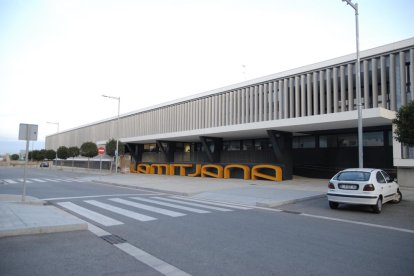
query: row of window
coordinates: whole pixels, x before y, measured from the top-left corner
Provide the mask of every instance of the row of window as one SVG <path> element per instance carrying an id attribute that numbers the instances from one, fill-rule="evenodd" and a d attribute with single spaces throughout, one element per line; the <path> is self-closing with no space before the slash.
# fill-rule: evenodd
<path id="1" fill-rule="evenodd" d="M 357 134 L 335 134 L 331 135 L 319 135 L 319 148 L 325 148 L 348 147 L 358 147 L 358 138 Z M 385 146 L 385 142 L 384 135 L 388 135 L 388 146 L 392 146 L 392 132 L 390 131 L 384 133 L 382 130 L 377 132 L 367 132 L 363 133 L 363 147 Z M 316 136 L 301 136 L 293 138 L 293 149 L 306 148 L 316 148 L 317 141 Z"/>
<path id="2" fill-rule="evenodd" d="M 319 141 L 319 148 L 354 147 L 358 147 L 358 138 L 357 134 L 332 134 L 330 135 L 322 135 L 318 136 L 312 135 L 293 137 L 292 146 L 293 149 L 309 148 L 316 148 Z M 222 151 L 262 151 L 271 149 L 272 145 L 269 139 L 248 139 L 244 140 L 222 141 Z M 385 135 L 389 135 L 387 141 L 388 146 L 392 146 L 392 132 L 390 131 L 385 132 L 381 131 L 374 132 L 365 132 L 363 135 L 363 147 L 370 147 L 385 146 Z M 175 152 L 199 152 L 203 151 L 201 143 L 175 143 Z M 144 152 L 159 152 L 158 145 L 154 144 L 144 144 Z M 214 144 L 209 145 L 211 151 L 214 151 Z"/>

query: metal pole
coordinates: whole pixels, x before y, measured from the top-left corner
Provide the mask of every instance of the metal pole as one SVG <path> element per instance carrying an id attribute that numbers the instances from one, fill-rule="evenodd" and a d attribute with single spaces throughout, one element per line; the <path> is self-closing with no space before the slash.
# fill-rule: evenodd
<path id="1" fill-rule="evenodd" d="M 359 168 L 363 168 L 363 133 L 362 112 L 361 89 L 361 84 L 360 75 L 361 73 L 360 68 L 360 64 L 359 41 L 359 26 L 358 15 L 359 17 L 358 5 L 357 3 L 353 4 L 350 0 L 341 0 L 352 7 L 355 11 L 356 33 L 356 54 L 357 58 L 356 65 L 356 87 L 357 98 L 358 120 L 358 154 Z"/>
<path id="2" fill-rule="evenodd" d="M 117 127 L 117 134 L 116 151 L 116 173 L 118 172 L 117 167 L 118 169 L 119 151 L 118 153 L 119 147 L 119 140 L 120 136 L 119 131 L 119 124 L 120 108 L 120 97 L 118 97 L 118 110 Z"/>

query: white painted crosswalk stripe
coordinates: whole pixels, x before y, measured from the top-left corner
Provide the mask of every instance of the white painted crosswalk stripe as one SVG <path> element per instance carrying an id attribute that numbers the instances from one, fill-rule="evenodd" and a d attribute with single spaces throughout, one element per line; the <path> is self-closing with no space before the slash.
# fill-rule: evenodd
<path id="1" fill-rule="evenodd" d="M 209 211 L 193 208 L 180 205 L 173 204 L 155 200 L 141 198 L 139 197 L 130 197 L 135 200 L 147 202 L 156 204 L 160 205 L 174 208 L 184 210 L 191 212 L 198 213 L 210 213 Z"/>
<path id="2" fill-rule="evenodd" d="M 29 178 L 32 180 L 36 182 L 42 182 L 40 183 L 48 182 L 40 179 L 34 178 Z"/>
<path id="3" fill-rule="evenodd" d="M 59 180 L 60 179 L 56 179 L 42 178 L 45 180 L 49 182 L 58 182 Z"/>
<path id="4" fill-rule="evenodd" d="M 9 184 L 14 184 L 18 183 L 18 182 L 11 179 L 3 179 L 3 181 Z"/>
<path id="5" fill-rule="evenodd" d="M 219 207 L 210 206 L 203 204 L 187 202 L 180 200 L 171 199 L 167 198 L 157 197 L 152 197 L 153 199 L 157 199 L 161 200 L 166 201 L 177 203 L 187 205 L 204 208 L 204 209 L 208 209 L 220 211 L 232 211 L 232 210 Z"/>
<path id="6" fill-rule="evenodd" d="M 24 179 L 21 178 L 16 180 L 20 181 L 18 182 L 24 182 Z M 27 179 L 26 178 L 26 183 L 33 183 L 33 181 L 31 181 Z"/>
<path id="7" fill-rule="evenodd" d="M 123 224 L 123 223 L 119 221 L 106 216 L 93 211 L 82 207 L 75 204 L 71 202 L 59 202 L 57 204 L 65 208 L 82 216 L 98 223 L 105 226 L 110 226 Z"/>
<path id="8" fill-rule="evenodd" d="M 249 207 L 246 207 L 235 205 L 223 203 L 212 202 L 208 201 L 208 202 L 201 200 L 186 198 L 179 196 L 172 196 L 170 197 L 174 198 L 187 201 L 203 203 L 211 205 L 226 207 L 234 209 L 245 210 L 250 210 L 253 208 Z"/>
<path id="9" fill-rule="evenodd" d="M 135 219 L 141 221 L 147 221 L 156 220 L 156 218 L 148 216 L 117 207 L 109 204 L 98 202 L 100 201 L 92 200 L 87 200 L 83 202 L 87 203 L 101 208 L 118 214 Z"/>
<path id="10" fill-rule="evenodd" d="M 133 202 L 131 201 L 118 198 L 112 198 L 108 200 L 131 206 L 149 211 L 158 213 L 172 217 L 176 217 L 185 216 L 185 214 L 160 208 L 142 204 L 140 203 Z"/>

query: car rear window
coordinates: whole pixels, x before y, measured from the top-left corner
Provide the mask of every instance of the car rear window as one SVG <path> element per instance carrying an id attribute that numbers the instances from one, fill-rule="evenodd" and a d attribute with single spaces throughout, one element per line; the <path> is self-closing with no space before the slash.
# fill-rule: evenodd
<path id="1" fill-rule="evenodd" d="M 336 175 L 334 179 L 336 180 L 345 181 L 368 181 L 370 177 L 371 174 L 368 172 L 350 171 L 345 171 L 347 172 L 342 172 Z"/>

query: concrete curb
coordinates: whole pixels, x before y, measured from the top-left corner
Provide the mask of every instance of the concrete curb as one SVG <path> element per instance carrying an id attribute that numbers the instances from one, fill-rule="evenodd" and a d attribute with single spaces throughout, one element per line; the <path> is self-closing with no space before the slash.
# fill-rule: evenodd
<path id="1" fill-rule="evenodd" d="M 0 238 L 7 237 L 12 237 L 24 235 L 28 235 L 45 234 L 54 233 L 69 232 L 74 231 L 87 230 L 89 226 L 85 223 L 74 223 L 72 224 L 64 225 L 44 226 L 30 227 L 18 229 L 4 230 L 0 230 Z"/>
<path id="2" fill-rule="evenodd" d="M 309 196 L 301 198 L 283 201 L 268 203 L 266 203 L 256 202 L 256 206 L 258 207 L 273 208 L 281 206 L 287 204 L 289 204 L 301 202 L 313 199 L 321 198 L 326 197 L 326 194 L 322 194 L 324 195 L 317 195 Z"/>

